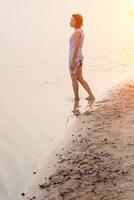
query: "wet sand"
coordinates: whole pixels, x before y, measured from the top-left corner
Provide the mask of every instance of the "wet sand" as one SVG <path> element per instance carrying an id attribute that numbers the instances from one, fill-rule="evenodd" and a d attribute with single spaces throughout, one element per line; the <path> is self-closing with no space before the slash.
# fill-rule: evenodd
<path id="1" fill-rule="evenodd" d="M 108 95 L 101 101 L 96 103 L 96 109 L 91 110 L 90 112 L 86 112 L 78 116 L 76 120 L 77 126 L 74 132 L 71 136 L 72 140 L 59 154 L 55 152 L 54 156 L 50 157 L 51 161 L 55 155 L 57 159 L 54 163 L 50 161 L 48 165 L 51 163 L 52 170 L 48 171 L 47 177 L 45 170 L 43 175 L 43 169 L 33 172 L 36 180 L 34 184 L 28 187 L 28 192 L 23 191 L 20 195 L 22 199 L 55 200 L 130 200 L 134 200 L 134 81 L 130 81 L 122 84 L 118 84 L 117 88 L 113 90 L 109 90 Z"/>

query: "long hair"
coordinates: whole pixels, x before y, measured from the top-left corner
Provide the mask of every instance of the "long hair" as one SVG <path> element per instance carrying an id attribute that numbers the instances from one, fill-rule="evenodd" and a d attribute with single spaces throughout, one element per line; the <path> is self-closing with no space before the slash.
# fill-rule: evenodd
<path id="1" fill-rule="evenodd" d="M 76 20 L 76 24 L 75 27 L 77 28 L 81 28 L 79 27 L 83 26 L 83 18 L 81 14 L 76 13 L 72 15 L 75 19 Z"/>

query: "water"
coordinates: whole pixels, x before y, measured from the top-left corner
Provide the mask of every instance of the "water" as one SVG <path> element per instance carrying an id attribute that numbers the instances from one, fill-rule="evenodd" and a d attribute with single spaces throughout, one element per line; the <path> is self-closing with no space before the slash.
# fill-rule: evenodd
<path id="1" fill-rule="evenodd" d="M 97 100 L 103 97 L 107 90 L 115 84 L 125 79 L 134 74 L 134 32 L 133 25 L 134 19 L 131 0 L 125 1 L 123 5 L 121 0 L 116 1 L 104 0 L 104 4 L 100 1 L 80 0 L 76 3 L 68 0 L 57 1 L 47 0 L 44 2 L 43 0 L 35 1 L 30 0 L 26 1 L 14 0 L 10 1 L 0 0 L 0 75 L 0 157 L 0 199 L 5 200 L 12 200 L 19 199 L 20 193 L 31 177 L 33 170 L 37 167 L 39 162 L 48 154 L 61 136 L 66 125 L 66 120 L 73 108 L 73 92 L 68 67 L 68 52 L 69 38 L 73 30 L 69 25 L 71 14 L 79 11 L 84 17 L 84 23 L 85 39 L 83 49 L 84 57 L 83 74 L 90 86 Z M 88 95 L 80 85 L 80 96 L 83 107 L 84 103 L 83 98 Z"/>

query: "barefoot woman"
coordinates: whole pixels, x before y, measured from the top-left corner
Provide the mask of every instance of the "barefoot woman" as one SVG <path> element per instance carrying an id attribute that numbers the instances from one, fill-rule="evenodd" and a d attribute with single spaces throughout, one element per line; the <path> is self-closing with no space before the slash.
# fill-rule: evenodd
<path id="1" fill-rule="evenodd" d="M 80 101 L 79 96 L 78 87 L 79 89 L 78 81 L 80 82 L 83 87 L 87 92 L 88 93 L 88 97 L 85 98 L 86 100 L 93 101 L 95 100 L 95 98 L 91 91 L 91 90 L 87 82 L 83 79 L 82 72 L 82 62 L 84 57 L 83 56 L 82 52 L 82 48 L 84 37 L 84 33 L 82 28 L 81 27 L 83 24 L 83 17 L 79 14 L 73 14 L 71 18 L 70 25 L 70 26 L 74 28 L 74 32 L 71 36 L 70 38 L 69 57 L 69 69 L 72 82 L 73 89 L 75 98 L 75 101 Z"/>

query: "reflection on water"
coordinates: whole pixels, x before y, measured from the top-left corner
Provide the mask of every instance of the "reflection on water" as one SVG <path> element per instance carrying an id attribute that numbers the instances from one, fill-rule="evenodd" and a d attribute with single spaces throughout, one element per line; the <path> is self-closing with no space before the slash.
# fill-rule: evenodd
<path id="1" fill-rule="evenodd" d="M 79 117 L 79 113 L 88 114 L 93 107 L 83 97 L 88 96 L 80 84 L 80 102 L 75 104 L 72 100 L 73 98 L 73 91 L 67 63 L 68 57 L 68 52 L 69 38 L 72 30 L 69 26 L 70 16 L 74 12 L 77 4 L 78 11 L 84 15 L 85 19 L 85 41 L 83 49 L 84 55 L 83 73 L 92 90 L 98 102 L 111 86 L 128 77 L 134 73 L 134 43 L 133 20 L 130 16 L 129 22 L 126 16 L 121 24 L 122 14 L 116 11 L 121 10 L 121 4 L 114 5 L 115 13 L 110 9 L 113 5 L 113 1 L 111 1 L 111 6 L 104 0 L 106 4 L 102 5 L 102 1 L 79 1 L 78 3 L 66 0 L 60 1 L 59 5 L 52 0 L 48 1 L 33 2 L 32 0 L 28 1 L 23 1 L 13 0 L 13 5 L 7 2 L 0 3 L 1 26 L 0 37 L 0 91 L 1 95 L 0 102 L 0 160 L 2 161 L 0 167 L 0 199 L 7 200 L 15 200 L 22 190 L 24 186 L 28 184 L 33 172 L 38 165 L 49 153 L 63 133 L 63 129 L 72 118 Z M 61 11 L 57 13 L 55 7 Z M 4 17 L 7 12 L 9 16 Z M 109 17 L 107 21 L 106 12 Z M 96 8 L 97 10 L 97 18 L 96 15 Z"/>

